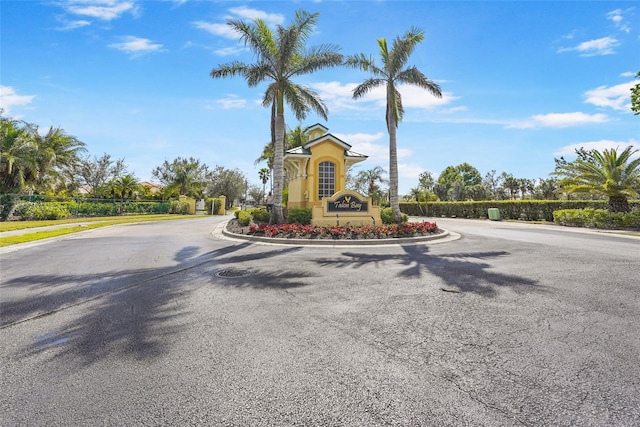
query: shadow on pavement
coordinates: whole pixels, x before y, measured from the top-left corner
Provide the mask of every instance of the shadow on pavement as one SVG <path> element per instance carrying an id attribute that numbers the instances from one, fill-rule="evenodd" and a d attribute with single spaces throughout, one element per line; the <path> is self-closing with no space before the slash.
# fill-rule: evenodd
<path id="1" fill-rule="evenodd" d="M 109 356 L 117 355 L 122 358 L 144 359 L 157 357 L 168 351 L 167 345 L 188 325 L 181 319 L 189 308 L 183 303 L 194 289 L 188 276 L 189 272 L 195 269 L 214 269 L 252 259 L 266 259 L 286 254 L 301 248 L 280 249 L 254 254 L 227 256 L 248 247 L 249 242 L 227 247 L 196 256 L 198 247 L 185 247 L 176 252 L 173 258 L 179 264 L 165 268 L 115 271 L 111 273 L 78 275 L 53 275 L 41 274 L 19 277 L 3 283 L 2 288 L 22 288 L 21 298 L 4 298 L 0 305 L 0 329 L 30 319 L 48 315 L 73 306 L 85 303 L 92 304 L 81 317 L 62 327 L 56 327 L 55 331 L 34 337 L 34 344 L 22 349 L 16 357 L 23 357 L 61 346 L 51 356 L 56 358 L 71 355 L 80 356 L 84 364 L 89 365 Z M 249 277 L 224 282 L 236 287 L 273 288 L 288 288 L 302 286 L 300 282 L 294 281 L 301 276 L 283 271 L 273 273 L 256 271 Z"/>
<path id="2" fill-rule="evenodd" d="M 406 267 L 399 273 L 399 277 L 410 278 L 419 278 L 425 273 L 430 273 L 442 279 L 450 290 L 456 292 L 470 292 L 486 297 L 495 297 L 498 289 L 502 287 L 508 287 L 516 291 L 524 287 L 529 288 L 536 286 L 536 281 L 520 276 L 490 271 L 492 265 L 487 261 L 495 258 L 508 256 L 509 252 L 499 251 L 433 255 L 429 253 L 429 245 L 403 245 L 404 254 L 374 254 L 351 252 L 343 252 L 341 255 L 349 259 L 319 259 L 315 261 L 324 266 L 360 268 L 381 265 L 388 262 L 396 262 Z"/>

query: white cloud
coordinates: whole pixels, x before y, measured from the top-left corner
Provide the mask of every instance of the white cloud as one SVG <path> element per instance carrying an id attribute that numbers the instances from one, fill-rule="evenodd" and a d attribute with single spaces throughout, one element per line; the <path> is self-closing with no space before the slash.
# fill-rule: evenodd
<path id="1" fill-rule="evenodd" d="M 229 56 L 234 55 L 240 52 L 247 50 L 246 48 L 242 47 L 225 47 L 227 48 L 214 49 L 213 51 L 216 55 L 223 56 Z"/>
<path id="2" fill-rule="evenodd" d="M 468 107 L 466 106 L 457 106 L 459 107 L 454 107 L 442 110 L 441 113 L 448 114 L 450 114 L 464 111 L 468 111 Z"/>
<path id="3" fill-rule="evenodd" d="M 268 24 L 280 24 L 284 22 L 284 16 L 279 14 L 269 14 L 263 11 L 242 6 L 228 9 L 232 16 L 228 16 L 227 19 L 247 19 L 251 20 L 256 19 L 261 19 Z M 225 23 L 200 21 L 196 21 L 191 24 L 196 28 L 201 29 L 214 35 L 223 37 L 228 39 L 237 40 L 239 39 L 239 34 L 228 25 Z M 222 55 L 229 55 L 223 52 L 230 52 L 232 48 L 228 48 L 226 49 L 222 49 Z"/>
<path id="4" fill-rule="evenodd" d="M 630 33 L 631 29 L 626 21 L 623 16 L 623 12 L 628 12 L 620 9 L 617 9 L 612 11 L 607 14 L 607 19 L 611 20 L 618 29 L 626 33 Z"/>
<path id="5" fill-rule="evenodd" d="M 438 98 L 432 95 L 423 89 L 414 86 L 404 85 L 398 85 L 397 88 L 402 98 L 403 108 L 431 108 L 448 104 L 458 98 L 447 92 L 442 93 L 442 98 Z M 362 102 L 374 102 L 377 106 L 382 108 L 386 107 L 386 87 L 383 85 L 374 89 L 359 100 Z"/>
<path id="6" fill-rule="evenodd" d="M 348 109 L 355 110 L 359 109 L 361 110 L 372 104 L 378 108 L 386 108 L 386 86 L 381 86 L 376 88 L 363 97 L 358 100 L 352 99 L 353 89 L 360 83 L 349 83 L 343 84 L 339 82 L 334 81 L 330 82 L 317 82 L 310 85 L 327 104 L 332 112 Z M 434 108 L 440 106 L 446 105 L 459 98 L 454 96 L 448 92 L 444 92 L 442 98 L 436 98 L 423 89 L 417 87 L 405 85 L 399 85 L 398 89 L 401 95 L 404 108 Z"/>
<path id="7" fill-rule="evenodd" d="M 330 111 L 333 113 L 344 110 L 355 110 L 359 108 L 355 100 L 352 99 L 352 90 L 358 85 L 354 83 L 349 83 L 343 84 L 336 81 L 329 82 L 320 82 L 308 84 L 310 87 L 317 92 L 320 97 L 327 105 Z"/>
<path id="8" fill-rule="evenodd" d="M 574 112 L 572 113 L 554 113 L 535 115 L 524 121 L 513 123 L 507 127 L 512 128 L 521 128 L 523 129 L 545 127 L 560 128 L 578 126 L 587 124 L 607 122 L 609 119 L 607 115 L 603 114 L 588 114 L 580 112 Z"/>
<path id="9" fill-rule="evenodd" d="M 225 98 L 219 99 L 215 101 L 216 103 L 224 109 L 236 109 L 243 108 L 246 104 L 246 100 L 238 98 L 236 95 L 229 95 Z"/>
<path id="10" fill-rule="evenodd" d="M 231 27 L 225 24 L 221 23 L 210 23 L 203 21 L 193 21 L 193 26 L 197 28 L 208 32 L 214 35 L 225 37 L 225 38 L 237 40 L 239 37 L 238 33 L 234 31 Z"/>
<path id="11" fill-rule="evenodd" d="M 597 88 L 589 90 L 585 93 L 585 103 L 592 104 L 601 107 L 609 107 L 615 110 L 630 111 L 631 105 L 631 100 L 630 89 L 637 83 L 633 81 L 620 84 L 611 87 L 601 86 Z"/>
<path id="12" fill-rule="evenodd" d="M 640 142 L 631 138 L 629 141 L 622 141 L 604 140 L 585 142 L 573 144 L 562 147 L 554 153 L 554 155 L 572 157 L 576 157 L 575 150 L 581 148 L 588 150 L 596 150 L 601 151 L 605 149 L 614 149 L 618 148 L 618 151 L 624 150 L 627 146 L 633 146 L 640 149 Z M 633 157 L 637 157 L 637 155 Z"/>
<path id="13" fill-rule="evenodd" d="M 10 113 L 11 107 L 16 106 L 22 106 L 27 105 L 32 102 L 35 97 L 34 95 L 18 95 L 13 87 L 0 85 L 0 108 L 4 109 L 4 113 L 6 114 Z"/>
<path id="14" fill-rule="evenodd" d="M 266 24 L 276 25 L 283 24 L 285 19 L 283 15 L 279 14 L 270 14 L 261 10 L 253 9 L 243 6 L 237 7 L 231 8 L 230 7 L 229 12 L 238 17 L 244 19 L 248 19 L 252 20 L 259 19 L 263 20 Z"/>
<path id="15" fill-rule="evenodd" d="M 338 138 L 352 146 L 352 151 L 369 156 L 369 160 L 374 164 L 380 163 L 383 164 L 388 163 L 389 155 L 389 151 L 388 142 L 385 138 L 386 134 L 381 132 L 373 134 L 362 133 L 350 134 L 332 133 Z M 413 154 L 411 150 L 404 148 L 398 148 L 397 150 L 398 158 L 404 158 L 409 157 Z M 379 143 L 374 143 L 377 141 L 382 141 Z"/>
<path id="16" fill-rule="evenodd" d="M 91 22 L 86 20 L 79 20 L 71 21 L 63 20 L 61 21 L 62 25 L 60 27 L 56 28 L 57 30 L 62 31 L 74 30 L 75 29 L 80 28 L 91 25 Z"/>
<path id="17" fill-rule="evenodd" d="M 157 52 L 162 50 L 162 44 L 152 43 L 149 39 L 132 36 L 124 36 L 119 38 L 123 41 L 117 43 L 113 43 L 107 46 L 120 50 L 134 56 Z"/>
<path id="18" fill-rule="evenodd" d="M 398 163 L 398 172 L 399 178 L 404 178 L 409 179 L 416 182 L 416 187 L 418 180 L 420 174 L 427 171 L 419 165 L 414 163 Z"/>
<path id="19" fill-rule="evenodd" d="M 110 21 L 119 17 L 127 12 L 137 15 L 139 9 L 135 1 L 127 0 L 72 0 L 64 4 L 64 8 L 70 13 L 100 19 L 106 21 Z"/>
<path id="20" fill-rule="evenodd" d="M 581 56 L 588 56 L 607 55 L 615 53 L 614 49 L 619 43 L 617 39 L 610 36 L 583 42 L 574 47 L 564 48 L 559 48 L 558 53 L 571 51 L 575 51 L 579 52 Z"/>
<path id="21" fill-rule="evenodd" d="M 403 105 L 406 108 L 427 108 L 429 109 L 449 104 L 455 100 L 460 99 L 449 92 L 443 92 L 441 98 L 437 98 L 425 90 L 414 86 L 404 86 L 402 85 L 397 88 L 401 93 Z M 385 106 L 386 104 L 386 98 L 385 100 Z"/>

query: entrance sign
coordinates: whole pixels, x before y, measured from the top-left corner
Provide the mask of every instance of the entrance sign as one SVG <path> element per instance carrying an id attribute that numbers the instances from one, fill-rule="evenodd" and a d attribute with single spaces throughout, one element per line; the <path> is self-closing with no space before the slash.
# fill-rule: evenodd
<path id="1" fill-rule="evenodd" d="M 314 206 L 312 209 L 312 222 L 315 225 L 328 226 L 346 226 L 381 225 L 380 212 L 380 207 L 372 204 L 371 199 L 353 191 L 347 190 L 336 192 L 332 197 L 323 197 L 321 206 Z"/>
<path id="2" fill-rule="evenodd" d="M 368 201 L 362 200 L 354 194 L 344 194 L 339 197 L 335 200 L 329 201 L 327 207 L 328 212 L 368 212 Z"/>

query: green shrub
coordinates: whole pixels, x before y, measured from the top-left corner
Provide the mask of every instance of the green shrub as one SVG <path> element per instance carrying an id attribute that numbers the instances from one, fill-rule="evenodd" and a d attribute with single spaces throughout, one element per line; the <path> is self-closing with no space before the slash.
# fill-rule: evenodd
<path id="1" fill-rule="evenodd" d="M 382 209 L 381 210 L 381 219 L 384 225 L 385 224 L 391 224 L 395 223 L 395 218 L 393 213 L 393 209 L 391 207 L 387 207 Z M 402 221 L 403 223 L 408 221 L 408 216 L 406 213 L 402 212 Z"/>
<path id="2" fill-rule="evenodd" d="M 247 210 L 243 210 L 238 212 L 237 213 L 237 219 L 241 226 L 248 226 L 251 222 L 252 218 L 251 213 Z"/>
<path id="3" fill-rule="evenodd" d="M 23 209 L 22 209 L 20 217 L 23 220 L 55 220 L 67 218 L 71 215 L 68 209 L 61 204 L 55 203 L 32 203 Z"/>
<path id="4" fill-rule="evenodd" d="M 183 202 L 175 200 L 173 200 L 169 202 L 169 213 L 172 214 L 188 214 L 189 206 L 188 202 Z"/>
<path id="5" fill-rule="evenodd" d="M 170 207 L 170 203 L 166 202 L 125 202 L 122 206 L 122 212 L 130 214 L 150 214 L 169 213 Z M 188 209 L 184 212 L 187 213 Z"/>
<path id="6" fill-rule="evenodd" d="M 637 209 L 629 213 L 610 213 L 613 223 L 616 227 L 634 229 L 640 229 L 640 209 Z"/>
<path id="7" fill-rule="evenodd" d="M 609 229 L 627 228 L 628 229 L 640 229 L 640 210 L 636 210 L 629 213 L 612 213 L 605 209 L 600 209 L 586 208 L 584 209 L 570 209 L 558 210 L 553 213 L 554 221 L 562 225 L 583 227 Z"/>
<path id="8" fill-rule="evenodd" d="M 270 214 L 266 209 L 262 208 L 253 208 L 248 211 L 250 212 L 254 222 L 269 222 L 270 218 Z"/>
<path id="9" fill-rule="evenodd" d="M 287 222 L 296 224 L 307 225 L 311 224 L 312 216 L 312 208 L 289 208 L 287 214 Z"/>
<path id="10" fill-rule="evenodd" d="M 119 209 L 117 205 L 113 202 L 96 203 L 94 202 L 73 202 L 68 205 L 68 209 L 76 216 L 106 216 L 115 215 L 119 213 Z"/>
<path id="11" fill-rule="evenodd" d="M 13 210 L 12 215 L 18 218 L 23 219 L 28 210 L 33 207 L 36 203 L 34 202 L 22 201 L 18 201 L 15 206 Z"/>
<path id="12" fill-rule="evenodd" d="M 553 212 L 557 210 L 570 209 L 582 209 L 586 208 L 601 209 L 607 209 L 607 200 L 504 200 L 502 201 L 480 201 L 458 202 L 431 202 L 419 204 L 414 202 L 400 203 L 401 211 L 413 216 L 473 218 L 488 218 L 488 208 L 499 208 L 501 219 L 526 220 L 540 220 L 553 221 Z M 630 201 L 630 206 L 640 208 L 640 201 Z"/>

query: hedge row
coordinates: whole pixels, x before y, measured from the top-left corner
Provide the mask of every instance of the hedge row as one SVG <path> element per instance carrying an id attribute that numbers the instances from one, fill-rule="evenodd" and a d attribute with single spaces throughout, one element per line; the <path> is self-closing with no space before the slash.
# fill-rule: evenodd
<path id="1" fill-rule="evenodd" d="M 586 208 L 584 209 L 577 209 L 559 210 L 554 213 L 554 221 L 562 225 L 594 228 L 611 229 L 640 229 L 640 210 L 635 210 L 629 213 L 612 213 L 605 209 L 598 209 Z"/>
<path id="2" fill-rule="evenodd" d="M 549 201 L 539 200 L 518 200 L 514 201 L 480 201 L 458 202 L 430 202 L 426 204 L 413 202 L 399 204 L 402 212 L 412 216 L 443 217 L 476 218 L 488 218 L 488 209 L 493 208 L 499 209 L 501 219 L 539 220 L 554 221 L 553 212 L 558 210 L 569 209 L 607 209 L 607 200 L 553 200 Z M 629 203 L 632 209 L 640 209 L 640 201 L 630 201 Z"/>
<path id="3" fill-rule="evenodd" d="M 13 216 L 24 220 L 60 219 L 72 216 L 80 217 L 103 216 L 113 216 L 123 214 L 150 214 L 181 213 L 183 212 L 171 212 L 171 202 L 127 202 L 105 203 L 77 202 L 73 201 L 65 202 L 23 202 L 16 203 Z"/>

